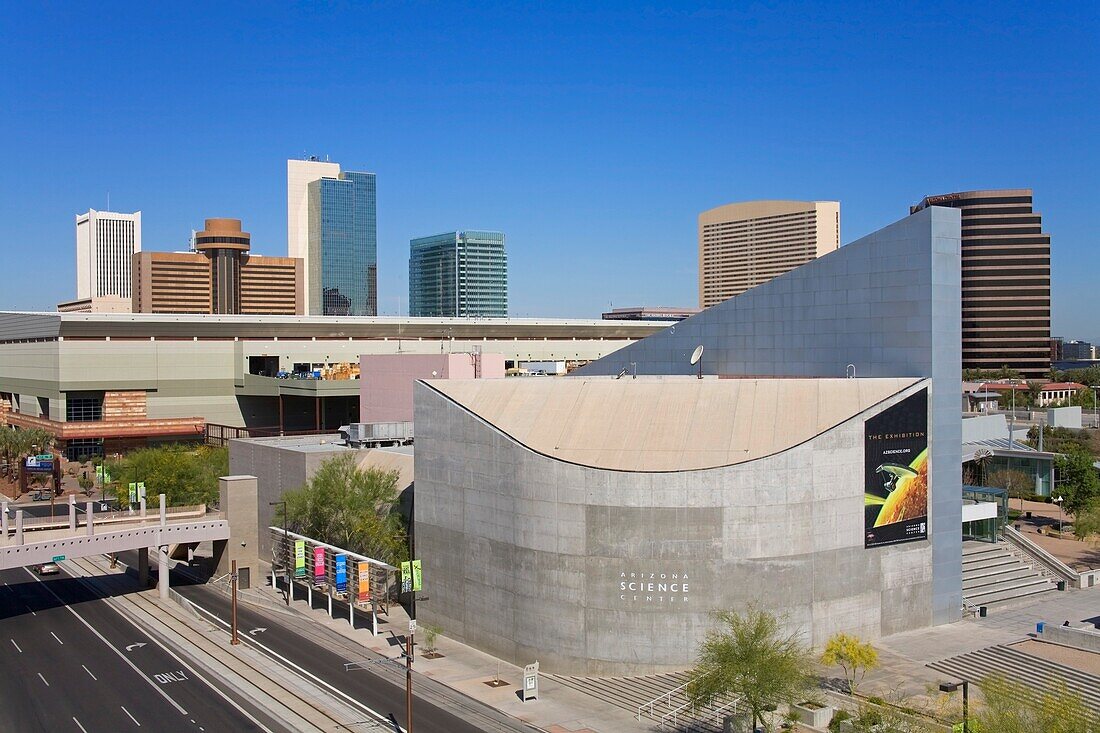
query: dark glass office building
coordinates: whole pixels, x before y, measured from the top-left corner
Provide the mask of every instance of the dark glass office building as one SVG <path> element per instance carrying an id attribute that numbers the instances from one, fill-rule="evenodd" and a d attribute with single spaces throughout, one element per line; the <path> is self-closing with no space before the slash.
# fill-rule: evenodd
<path id="1" fill-rule="evenodd" d="M 1017 369 L 1025 379 L 1046 379 L 1050 366 L 1050 235 L 1043 232 L 1040 214 L 1033 210 L 1031 189 L 1006 189 L 963 192 L 927 197 L 911 209 L 911 214 L 931 205 L 961 209 L 962 295 L 962 368 L 968 369 L 997 370 L 1004 366 Z"/>
<path id="2" fill-rule="evenodd" d="M 309 251 L 308 255 L 309 303 L 308 312 L 312 314 L 351 316 L 377 316 L 377 263 L 376 180 L 375 173 L 341 172 L 338 178 L 321 178 L 308 184 L 309 208 Z"/>
<path id="3" fill-rule="evenodd" d="M 415 239 L 410 242 L 409 279 L 409 315 L 423 317 L 507 317 L 507 262 L 504 233 L 489 231 L 466 231 L 448 233 Z"/>

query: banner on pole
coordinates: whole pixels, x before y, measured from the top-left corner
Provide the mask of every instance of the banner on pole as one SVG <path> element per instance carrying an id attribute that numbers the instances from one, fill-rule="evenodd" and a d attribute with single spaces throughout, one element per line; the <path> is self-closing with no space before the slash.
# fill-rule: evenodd
<path id="1" fill-rule="evenodd" d="M 422 568 L 420 560 L 413 560 L 411 564 L 412 568 L 412 591 L 422 591 Z"/>
<path id="2" fill-rule="evenodd" d="M 366 602 L 370 600 L 370 567 L 368 562 L 358 562 L 358 568 L 357 572 L 358 582 L 358 601 L 362 602 Z"/>
<path id="3" fill-rule="evenodd" d="M 335 583 L 337 592 L 347 592 L 347 556 L 343 554 L 335 555 L 334 561 Z"/>
<path id="4" fill-rule="evenodd" d="M 412 591 L 412 579 L 411 562 L 405 561 L 400 563 L 401 581 L 401 593 L 407 593 Z"/>
<path id="5" fill-rule="evenodd" d="M 295 577 L 305 577 L 305 542 L 302 540 L 296 540 L 294 545 L 295 571 Z"/>
<path id="6" fill-rule="evenodd" d="M 314 550 L 314 580 L 315 584 L 322 584 L 325 577 L 325 551 L 323 547 L 316 547 Z"/>

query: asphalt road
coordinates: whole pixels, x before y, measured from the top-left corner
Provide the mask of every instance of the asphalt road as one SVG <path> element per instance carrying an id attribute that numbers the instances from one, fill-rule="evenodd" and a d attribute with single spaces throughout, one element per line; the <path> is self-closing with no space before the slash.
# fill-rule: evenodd
<path id="1" fill-rule="evenodd" d="M 90 587 L 64 573 L 40 578 L 30 569 L 0 571 L 0 699 L 0 730 L 91 733 L 147 730 L 190 733 L 224 731 L 280 731 L 284 730 L 240 701 L 229 702 L 196 676 L 196 672 L 111 608 Z"/>
<path id="2" fill-rule="evenodd" d="M 273 615 L 238 604 L 238 626 L 243 637 L 252 629 L 267 629 L 253 638 L 273 653 L 288 660 L 384 717 L 394 719 L 402 728 L 406 728 L 405 689 L 364 670 L 348 672 L 344 667 L 346 662 L 353 661 L 294 632 Z M 448 711 L 414 695 L 413 720 L 416 733 L 478 733 L 486 728 L 466 721 Z M 214 590 L 194 583 L 180 573 L 172 572 L 171 584 L 184 597 L 216 615 L 228 624 L 230 616 L 230 606 L 228 598 Z M 136 553 L 122 554 L 124 562 L 136 562 Z"/>

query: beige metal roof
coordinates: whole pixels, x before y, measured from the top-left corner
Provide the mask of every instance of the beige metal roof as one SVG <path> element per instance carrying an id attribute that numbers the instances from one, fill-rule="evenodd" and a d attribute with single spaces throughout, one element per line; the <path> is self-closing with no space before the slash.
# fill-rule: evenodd
<path id="1" fill-rule="evenodd" d="M 656 471 L 696 470 L 736 464 L 777 453 L 808 440 L 922 380 L 915 378 L 843 379 L 698 379 L 686 377 L 641 377 L 635 380 L 628 376 L 618 380 L 606 377 L 525 378 L 431 381 L 429 385 L 529 448 L 564 461 L 613 470 Z"/>

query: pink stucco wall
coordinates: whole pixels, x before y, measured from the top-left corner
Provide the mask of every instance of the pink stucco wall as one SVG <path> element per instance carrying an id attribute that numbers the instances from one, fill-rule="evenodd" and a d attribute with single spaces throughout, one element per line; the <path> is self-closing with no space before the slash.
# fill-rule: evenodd
<path id="1" fill-rule="evenodd" d="M 469 353 L 448 354 L 393 354 L 361 356 L 361 391 L 360 420 L 365 423 L 413 420 L 413 384 L 418 379 L 471 379 L 475 377 L 474 355 Z M 480 354 L 481 378 L 503 378 L 505 373 L 503 354 Z"/>

